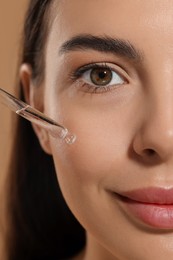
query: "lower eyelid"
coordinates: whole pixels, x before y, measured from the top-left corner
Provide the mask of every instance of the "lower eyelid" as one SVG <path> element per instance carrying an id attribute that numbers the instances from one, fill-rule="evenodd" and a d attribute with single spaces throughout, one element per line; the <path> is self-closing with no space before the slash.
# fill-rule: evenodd
<path id="1" fill-rule="evenodd" d="M 94 85 L 89 84 L 84 81 L 80 79 L 78 80 L 74 83 L 76 88 L 80 91 L 81 91 L 85 93 L 94 94 L 100 94 L 112 91 L 114 91 L 116 88 L 117 90 L 125 84 L 114 85 L 110 85 L 99 87 L 98 87 Z"/>

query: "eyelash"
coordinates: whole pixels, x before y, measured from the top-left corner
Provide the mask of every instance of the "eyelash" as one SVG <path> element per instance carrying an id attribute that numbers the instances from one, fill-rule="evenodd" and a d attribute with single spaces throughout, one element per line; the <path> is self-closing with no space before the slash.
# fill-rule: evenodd
<path id="1" fill-rule="evenodd" d="M 93 64 L 88 64 L 83 66 L 79 68 L 71 74 L 70 78 L 74 81 L 72 82 L 77 82 L 79 87 L 81 87 L 83 91 L 91 93 L 104 93 L 110 91 L 115 88 L 117 88 L 117 86 L 126 84 L 128 82 L 126 78 L 121 74 L 123 73 L 118 72 L 109 65 L 106 63 L 91 63 Z M 82 78 L 84 74 L 85 73 L 93 70 L 94 69 L 107 69 L 111 71 L 113 74 L 113 72 L 115 73 L 122 79 L 123 83 L 119 84 L 99 86 L 99 85 L 90 84 L 86 82 Z M 86 86 L 86 90 L 85 88 Z"/>

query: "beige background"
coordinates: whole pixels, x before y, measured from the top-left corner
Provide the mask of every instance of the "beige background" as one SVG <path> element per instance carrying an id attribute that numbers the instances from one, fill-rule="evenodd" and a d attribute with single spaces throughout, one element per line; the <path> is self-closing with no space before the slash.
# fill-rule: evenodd
<path id="1" fill-rule="evenodd" d="M 8 1 L 0 0 L 0 87 L 5 89 L 14 94 L 14 87 L 16 74 L 17 60 L 20 46 L 20 42 L 23 20 L 28 0 L 18 0 Z M 13 130 L 12 126 L 10 123 L 10 117 L 11 115 L 8 109 L 1 104 L 0 105 L 0 171 L 0 178 L 3 176 L 8 166 L 7 165 L 9 154 L 11 138 L 11 134 Z"/>
<path id="2" fill-rule="evenodd" d="M 20 46 L 21 33 L 23 25 L 24 14 L 25 14 L 27 4 L 29 0 L 0 0 L 0 87 L 14 94 L 14 88 L 17 69 L 17 63 Z M 3 222 L 4 202 L 4 179 L 6 176 L 6 171 L 8 168 L 8 163 L 11 143 L 12 139 L 11 134 L 13 130 L 10 118 L 12 113 L 0 103 L 0 259 L 6 259 L 4 251 L 4 242 L 3 235 L 6 229 L 5 218 Z"/>

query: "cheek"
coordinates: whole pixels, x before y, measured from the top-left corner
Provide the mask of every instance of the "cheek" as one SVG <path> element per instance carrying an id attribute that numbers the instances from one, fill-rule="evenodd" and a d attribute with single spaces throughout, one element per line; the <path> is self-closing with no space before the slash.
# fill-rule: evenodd
<path id="1" fill-rule="evenodd" d="M 59 144 L 55 139 L 51 139 L 51 146 L 57 174 L 57 177 L 63 194 L 67 202 L 72 209 L 77 214 L 76 209 L 80 208 L 81 203 L 92 206 L 93 201 L 97 199 L 99 193 L 103 191 L 108 180 L 112 175 L 118 181 L 119 176 L 118 174 L 120 166 L 125 162 L 126 158 L 128 142 L 127 139 L 127 134 L 121 130 L 112 129 L 112 131 L 110 126 L 108 131 L 103 127 L 98 127 L 98 125 L 104 125 L 97 121 L 97 128 L 93 123 L 91 128 L 86 119 L 77 124 L 77 121 L 73 127 L 69 122 L 69 124 L 77 136 L 77 140 L 73 145 Z M 98 201 L 99 204 L 100 197 Z"/>
<path id="2" fill-rule="evenodd" d="M 93 102 L 83 98 L 83 103 L 79 102 L 77 98 L 72 102 L 73 99 L 65 97 L 57 102 L 58 105 L 52 107 L 53 110 L 49 112 L 52 117 L 61 122 L 71 131 L 76 134 L 77 138 L 76 142 L 71 145 L 60 144 L 57 139 L 51 139 L 51 145 L 58 178 L 64 196 L 71 196 L 72 193 L 79 197 L 79 192 L 83 193 L 86 192 L 85 196 L 87 196 L 86 190 L 97 190 L 103 188 L 106 179 L 111 175 L 116 175 L 116 172 L 119 172 L 119 168 L 124 164 L 127 158 L 127 153 L 133 134 L 131 123 L 131 119 L 134 112 L 134 107 L 125 106 L 121 105 L 120 107 L 108 105 L 110 102 L 103 102 L 102 97 L 98 97 L 93 98 Z M 60 119 L 56 111 L 60 111 L 61 117 Z"/>
<path id="3" fill-rule="evenodd" d="M 97 185 L 100 180 L 106 176 L 111 171 L 116 169 L 116 165 L 121 161 L 125 160 L 128 144 L 128 135 L 124 131 L 114 129 L 114 131 L 110 128 L 108 132 L 106 132 L 106 129 L 93 127 L 88 129 L 84 123 L 78 129 L 80 129 L 80 133 L 76 127 L 73 127 L 74 131 L 77 136 L 77 139 L 75 143 L 71 145 L 61 144 L 60 147 L 59 143 L 52 139 L 51 144 L 54 159 L 57 169 L 58 177 L 65 179 L 67 175 L 67 181 L 72 178 L 73 183 L 77 178 L 81 182 L 85 184 L 93 184 Z"/>

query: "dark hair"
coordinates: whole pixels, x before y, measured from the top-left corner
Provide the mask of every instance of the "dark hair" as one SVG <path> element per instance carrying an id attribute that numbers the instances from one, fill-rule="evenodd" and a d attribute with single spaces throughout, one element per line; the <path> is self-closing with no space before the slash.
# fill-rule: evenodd
<path id="1" fill-rule="evenodd" d="M 61 193 L 57 180 L 52 157 L 48 155 L 42 150 L 30 123 L 24 119 L 16 118 L 16 127 L 10 167 L 8 178 L 7 203 L 8 221 L 9 228 L 7 233 L 7 254 L 9 260 L 28 260 L 41 259 L 60 260 L 72 256 L 82 249 L 85 243 L 85 234 L 84 230 L 73 216 L 66 204 Z M 32 67 L 33 74 L 32 76 L 34 80 L 42 81 L 44 76 L 44 49 L 49 27 L 48 24 L 49 11 L 53 0 L 31 0 L 29 6 L 26 16 L 23 38 L 23 47 L 20 64 L 27 63 Z M 17 84 L 17 91 L 21 99 L 24 99 L 21 83 Z"/>

